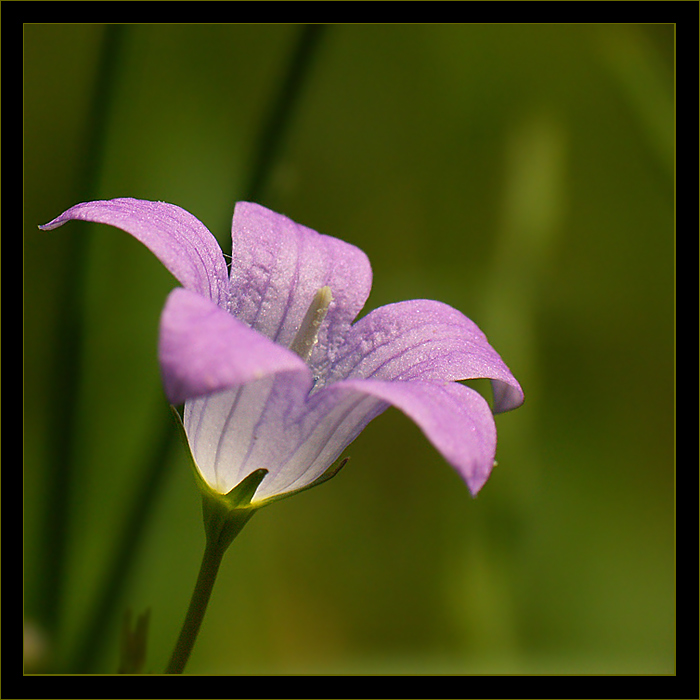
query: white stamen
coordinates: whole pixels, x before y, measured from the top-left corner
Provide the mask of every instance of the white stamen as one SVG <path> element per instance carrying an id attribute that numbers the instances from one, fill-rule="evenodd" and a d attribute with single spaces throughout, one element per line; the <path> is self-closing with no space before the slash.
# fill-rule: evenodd
<path id="1" fill-rule="evenodd" d="M 332 299 L 331 289 L 327 286 L 323 286 L 316 294 L 301 324 L 293 341 L 290 346 L 290 349 L 297 354 L 307 363 L 312 351 L 317 341 L 320 328 L 327 314 Z"/>

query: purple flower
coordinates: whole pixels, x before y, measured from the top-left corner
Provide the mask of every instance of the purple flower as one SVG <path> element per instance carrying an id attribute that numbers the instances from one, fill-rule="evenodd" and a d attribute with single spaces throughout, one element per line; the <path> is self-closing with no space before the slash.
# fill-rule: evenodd
<path id="1" fill-rule="evenodd" d="M 482 377 L 493 380 L 494 412 L 514 409 L 523 402 L 522 388 L 477 326 L 460 312 L 438 301 L 412 300 L 379 307 L 353 324 L 371 289 L 371 270 L 366 254 L 349 243 L 315 232 L 261 206 L 243 201 L 236 205 L 232 224 L 233 250 L 230 272 L 216 239 L 202 223 L 186 211 L 171 204 L 124 198 L 78 204 L 41 228 L 48 231 L 74 219 L 109 224 L 130 233 L 152 251 L 183 286 L 170 292 L 160 322 L 159 357 L 166 394 L 172 404 L 184 404 L 183 422 L 195 465 L 202 479 L 215 493 L 226 494 L 257 469 L 268 470 L 251 499 L 252 506 L 310 487 L 332 475 L 331 466 L 371 420 L 393 405 L 414 421 L 446 460 L 461 474 L 474 496 L 490 475 L 496 448 L 496 430 L 492 412 L 483 396 L 457 381 Z"/>

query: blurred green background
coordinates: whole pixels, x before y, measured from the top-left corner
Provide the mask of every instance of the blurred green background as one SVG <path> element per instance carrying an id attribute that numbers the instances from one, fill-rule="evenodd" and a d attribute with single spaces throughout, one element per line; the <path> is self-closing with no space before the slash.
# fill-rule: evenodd
<path id="1" fill-rule="evenodd" d="M 674 669 L 674 28 L 669 24 L 330 25 L 321 33 L 260 202 L 314 229 L 347 240 L 368 252 L 375 282 L 367 308 L 421 296 L 446 301 L 476 320 L 522 384 L 527 399 L 521 409 L 498 417 L 498 467 L 476 500 L 409 419 L 392 409 L 373 422 L 347 451 L 352 460 L 335 480 L 257 513 L 226 555 L 188 673 L 672 673 Z M 46 234 L 36 228 L 83 198 L 132 197 L 170 201 L 190 210 L 225 244 L 235 201 L 245 196 L 259 141 L 302 29 L 299 25 L 132 25 L 121 28 L 110 69 L 101 73 L 105 25 L 27 24 L 24 31 L 24 620 L 41 641 L 41 661 L 26 668 L 75 670 L 74 650 L 140 484 L 147 458 L 169 416 L 160 385 L 156 349 L 159 312 L 174 281 L 147 250 L 116 228 L 76 223 Z M 137 540 L 135 560 L 91 671 L 116 671 L 119 619 L 124 609 L 152 611 L 146 671 L 161 672 L 175 642 L 195 580 L 204 543 L 199 498 L 183 447 L 175 441 L 152 512 Z M 66 373 L 77 402 L 71 486 L 65 494 L 49 471 L 64 407 L 56 364 L 65 322 L 66 289 L 79 282 L 78 375 Z M 58 564 L 51 563 L 52 539 L 67 515 L 66 548 Z M 95 136 L 93 108 L 97 93 L 105 128 Z"/>

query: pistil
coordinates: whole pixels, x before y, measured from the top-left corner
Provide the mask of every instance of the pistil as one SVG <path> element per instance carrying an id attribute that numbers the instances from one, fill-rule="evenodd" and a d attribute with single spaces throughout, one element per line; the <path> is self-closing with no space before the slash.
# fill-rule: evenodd
<path id="1" fill-rule="evenodd" d="M 312 351 L 317 341 L 320 328 L 327 314 L 332 298 L 331 290 L 329 286 L 323 286 L 316 294 L 310 305 L 293 341 L 290 346 L 290 349 L 297 354 L 307 363 Z"/>

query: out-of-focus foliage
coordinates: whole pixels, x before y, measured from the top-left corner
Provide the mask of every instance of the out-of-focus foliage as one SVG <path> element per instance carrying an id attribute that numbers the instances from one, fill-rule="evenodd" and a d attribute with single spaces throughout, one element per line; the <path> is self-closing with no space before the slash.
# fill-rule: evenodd
<path id="1" fill-rule="evenodd" d="M 267 508 L 253 518 L 226 556 L 188 672 L 197 673 L 538 673 L 670 673 L 674 665 L 673 229 L 673 27 L 669 25 L 331 25 L 324 34 L 261 204 L 365 249 L 374 267 L 374 289 L 367 308 L 408 298 L 440 298 L 478 322 L 523 385 L 527 400 L 520 410 L 498 417 L 498 467 L 476 500 L 409 420 L 392 409 L 374 422 L 347 451 L 352 461 L 330 484 Z M 24 34 L 24 320 L 25 618 L 42 630 L 41 581 L 51 422 L 62 407 L 51 392 L 62 285 L 73 275 L 69 241 L 87 237 L 77 441 L 65 589 L 57 629 L 42 646 L 60 660 L 74 643 L 135 494 L 142 462 L 166 414 L 155 355 L 159 312 L 173 281 L 151 254 L 121 231 L 77 223 L 47 234 L 36 228 L 79 200 L 91 99 L 104 25 L 26 25 Z M 133 197 L 171 201 L 194 213 L 225 243 L 235 200 L 242 196 L 258 138 L 300 28 L 294 25 L 149 25 L 125 27 L 99 166 L 89 186 L 92 198 Z M 176 445 L 160 497 L 145 530 L 121 609 L 151 610 L 146 671 L 161 672 L 174 643 L 194 584 L 204 539 L 198 496 L 183 448 Z M 118 666 L 119 618 L 103 633 L 110 639 L 95 670 L 111 673 Z"/>

